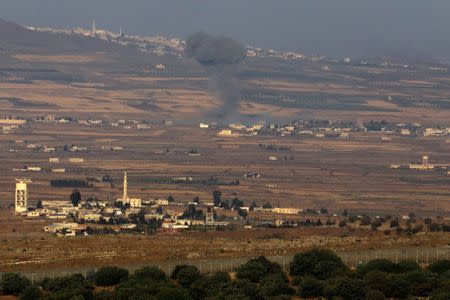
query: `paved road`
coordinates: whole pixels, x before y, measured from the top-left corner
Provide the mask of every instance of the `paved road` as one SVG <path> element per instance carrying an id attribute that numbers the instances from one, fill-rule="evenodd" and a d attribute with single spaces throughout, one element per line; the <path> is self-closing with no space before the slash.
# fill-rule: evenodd
<path id="1" fill-rule="evenodd" d="M 450 246 L 437 248 L 429 247 L 416 247 L 382 250 L 349 251 L 343 252 L 336 252 L 349 267 L 354 267 L 359 264 L 375 259 L 380 258 L 388 259 L 395 262 L 406 260 L 412 260 L 425 265 L 439 259 L 450 259 Z M 229 258 L 205 260 L 183 260 L 167 262 L 158 262 L 142 264 L 124 265 L 119 266 L 127 269 L 132 273 L 137 269 L 147 265 L 156 265 L 169 275 L 176 265 L 186 264 L 195 265 L 202 273 L 210 273 L 216 271 L 232 271 L 238 266 L 248 261 L 251 257 L 241 257 L 239 258 Z M 96 271 L 96 267 L 85 267 L 83 268 L 59 269 L 40 271 L 33 271 L 19 272 L 35 281 L 40 280 L 46 277 L 52 278 L 71 274 L 80 273 L 86 276 Z M 294 255 L 284 255 L 282 256 L 268 256 L 269 260 L 279 263 L 286 271 L 289 267 L 289 263 L 292 259 Z"/>

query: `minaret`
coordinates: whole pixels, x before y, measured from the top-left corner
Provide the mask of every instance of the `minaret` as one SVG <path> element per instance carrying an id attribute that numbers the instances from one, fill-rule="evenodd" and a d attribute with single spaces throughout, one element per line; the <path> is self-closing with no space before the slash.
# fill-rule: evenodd
<path id="1" fill-rule="evenodd" d="M 120 26 L 119 35 L 119 36 L 123 36 L 122 27 L 123 26 Z"/>
<path id="2" fill-rule="evenodd" d="M 96 23 L 94 18 L 92 26 L 92 33 L 96 33 Z"/>
<path id="3" fill-rule="evenodd" d="M 127 174 L 128 173 L 124 172 L 123 183 L 123 201 L 126 202 L 128 201 L 127 188 Z"/>

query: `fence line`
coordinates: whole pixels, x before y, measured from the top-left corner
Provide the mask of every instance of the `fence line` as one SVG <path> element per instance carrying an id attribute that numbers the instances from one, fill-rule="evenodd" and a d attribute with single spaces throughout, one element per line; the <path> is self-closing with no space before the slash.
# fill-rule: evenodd
<path id="1" fill-rule="evenodd" d="M 397 263 L 401 261 L 410 260 L 414 261 L 422 265 L 427 265 L 439 259 L 450 259 L 450 247 L 424 247 L 381 250 L 339 251 L 335 252 L 343 261 L 349 267 L 354 268 L 359 265 L 374 259 L 387 259 Z M 144 266 L 151 265 L 157 266 L 168 274 L 170 274 L 175 266 L 185 264 L 196 266 L 201 273 L 211 273 L 217 271 L 222 271 L 231 272 L 238 266 L 243 264 L 253 257 L 240 257 L 238 258 L 227 258 L 193 261 L 195 260 L 184 260 L 168 262 L 151 262 L 143 264 L 129 265 L 120 265 L 120 267 L 125 268 L 131 273 Z M 30 278 L 33 282 L 41 280 L 46 277 L 53 278 L 79 273 L 87 277 L 93 274 L 98 268 L 96 267 L 84 267 L 82 268 L 60 269 L 36 271 L 22 271 L 18 272 Z M 279 263 L 284 270 L 288 270 L 290 261 L 292 260 L 294 255 L 279 255 L 277 256 L 266 256 L 269 260 Z"/>

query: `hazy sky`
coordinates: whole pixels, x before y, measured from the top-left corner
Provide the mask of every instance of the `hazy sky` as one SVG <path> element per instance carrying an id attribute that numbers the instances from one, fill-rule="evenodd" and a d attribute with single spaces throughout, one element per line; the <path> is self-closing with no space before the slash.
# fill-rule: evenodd
<path id="1" fill-rule="evenodd" d="M 222 33 L 251 44 L 268 48 L 286 49 L 341 57 L 348 56 L 403 55 L 425 57 L 450 57 L 450 0 L 444 0 L 200 0 L 0 0 L 0 17 L 26 25 L 49 26 L 70 28 L 76 26 L 89 27 L 94 17 L 99 26 L 118 31 L 120 25 L 129 33 L 154 35 L 159 34 L 184 37 L 195 31 L 202 30 L 214 33 Z"/>

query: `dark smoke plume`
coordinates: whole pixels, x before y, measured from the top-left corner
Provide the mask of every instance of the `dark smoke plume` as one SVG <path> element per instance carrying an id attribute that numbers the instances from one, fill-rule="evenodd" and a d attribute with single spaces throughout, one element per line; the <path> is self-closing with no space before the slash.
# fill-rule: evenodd
<path id="1" fill-rule="evenodd" d="M 222 36 L 212 36 L 203 32 L 199 32 L 192 35 L 188 38 L 185 50 L 186 56 L 194 58 L 199 63 L 205 67 L 213 83 L 214 87 L 222 104 L 215 116 L 222 119 L 229 119 L 236 115 L 240 100 L 240 92 L 239 83 L 236 75 L 238 65 L 246 57 L 246 51 L 243 45 L 229 38 Z"/>

